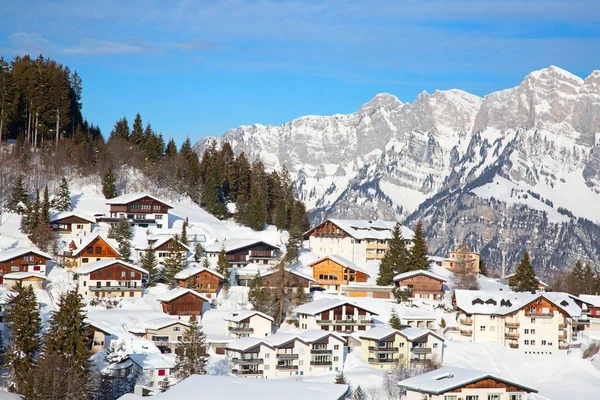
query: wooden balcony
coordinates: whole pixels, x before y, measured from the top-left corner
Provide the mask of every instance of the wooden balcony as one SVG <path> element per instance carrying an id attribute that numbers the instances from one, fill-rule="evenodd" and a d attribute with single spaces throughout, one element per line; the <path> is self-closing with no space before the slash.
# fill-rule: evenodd
<path id="1" fill-rule="evenodd" d="M 264 360 L 261 358 L 232 358 L 232 363 L 240 365 L 256 365 L 263 364 Z"/>
<path id="2" fill-rule="evenodd" d="M 253 333 L 254 331 L 254 329 L 250 327 L 242 326 L 230 326 L 227 330 L 233 333 Z"/>
<path id="3" fill-rule="evenodd" d="M 558 338 L 562 340 L 566 340 L 567 338 L 567 334 L 563 333 L 562 333 L 558 335 Z"/>
<path id="4" fill-rule="evenodd" d="M 276 369 L 281 370 L 297 370 L 298 368 L 298 366 L 296 365 L 278 365 L 277 364 Z"/>
<path id="5" fill-rule="evenodd" d="M 294 360 L 299 358 L 299 355 L 297 354 L 279 353 L 275 355 L 278 359 L 285 360 Z"/>
<path id="6" fill-rule="evenodd" d="M 368 362 L 370 363 L 389 364 L 397 363 L 398 361 L 398 359 L 388 358 L 374 358 L 370 357 L 372 358 L 368 358 Z"/>
<path id="7" fill-rule="evenodd" d="M 567 350 L 569 349 L 569 345 L 567 344 L 559 344 L 559 346 L 558 346 L 560 350 Z"/>
<path id="8" fill-rule="evenodd" d="M 324 349 L 311 349 L 310 352 L 312 354 L 332 354 L 332 350 Z"/>
<path id="9" fill-rule="evenodd" d="M 330 360 L 328 361 L 312 361 L 311 360 L 310 365 L 317 366 L 330 366 L 332 365 L 332 361 Z"/>
<path id="10" fill-rule="evenodd" d="M 322 325 L 372 325 L 373 321 L 371 318 L 360 319 L 356 319 L 352 318 L 354 319 L 345 319 L 323 320 L 317 320 L 317 324 Z"/>
<path id="11" fill-rule="evenodd" d="M 520 323 L 518 322 L 505 322 L 506 327 L 515 328 L 516 328 L 520 327 Z"/>
<path id="12" fill-rule="evenodd" d="M 135 287 L 121 286 L 100 286 L 102 287 L 94 286 L 90 286 L 89 285 L 88 290 L 96 292 L 101 291 L 109 292 L 122 291 L 141 291 L 143 288 L 140 286 Z"/>
<path id="13" fill-rule="evenodd" d="M 433 351 L 432 350 L 431 348 L 423 347 L 413 347 L 409 350 L 413 353 L 418 354 L 429 354 Z"/>
<path id="14" fill-rule="evenodd" d="M 566 329 L 567 329 L 567 324 L 566 324 L 562 323 L 564 324 L 559 324 L 558 327 L 559 330 Z"/>
<path id="15" fill-rule="evenodd" d="M 507 332 L 506 334 L 505 332 L 505 337 L 508 339 L 518 339 L 519 337 L 519 333 Z"/>
<path id="16" fill-rule="evenodd" d="M 250 370 L 236 369 L 232 369 L 232 374 L 237 375 L 263 375 L 263 370 Z"/>
<path id="17" fill-rule="evenodd" d="M 247 261 L 247 255 L 227 255 L 227 260 L 228 262 Z"/>
<path id="18" fill-rule="evenodd" d="M 549 313 L 540 312 L 534 311 L 526 311 L 525 314 L 526 317 L 545 318 L 553 318 L 554 316 L 554 314 L 549 312 Z"/>
<path id="19" fill-rule="evenodd" d="M 269 250 L 264 251 L 258 250 L 251 250 L 249 256 L 251 258 L 274 258 L 274 252 Z"/>
<path id="20" fill-rule="evenodd" d="M 469 318 L 462 318 L 458 321 L 460 321 L 460 324 L 465 325 L 471 326 L 473 323 L 473 319 Z"/>
<path id="21" fill-rule="evenodd" d="M 337 233 L 335 232 L 323 232 L 321 233 L 315 232 L 315 237 L 332 238 L 343 238 L 345 234 L 342 232 Z"/>
<path id="22" fill-rule="evenodd" d="M 472 330 L 467 330 L 461 329 L 460 332 L 461 335 L 464 336 L 471 336 L 472 334 Z"/>
<path id="23" fill-rule="evenodd" d="M 399 348 L 397 347 L 382 347 L 374 346 L 370 346 L 369 345 L 368 350 L 375 353 L 394 353 L 399 351 Z"/>
<path id="24" fill-rule="evenodd" d="M 517 349 L 519 348 L 519 344 L 518 343 L 510 342 L 509 345 L 510 348 Z"/>

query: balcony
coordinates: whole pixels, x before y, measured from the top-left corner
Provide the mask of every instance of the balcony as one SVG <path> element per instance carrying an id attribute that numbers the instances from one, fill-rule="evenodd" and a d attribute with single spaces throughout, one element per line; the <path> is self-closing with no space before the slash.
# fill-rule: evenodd
<path id="1" fill-rule="evenodd" d="M 232 358 L 232 363 L 242 365 L 256 365 L 263 364 L 264 360 L 261 358 L 246 358 L 248 359 L 240 358 Z"/>
<path id="2" fill-rule="evenodd" d="M 168 347 L 169 343 L 169 341 L 167 340 L 153 340 L 153 343 L 158 347 Z"/>
<path id="3" fill-rule="evenodd" d="M 228 262 L 247 261 L 247 255 L 227 255 L 227 260 Z"/>
<path id="4" fill-rule="evenodd" d="M 558 348 L 561 350 L 567 350 L 569 349 L 569 345 L 567 344 L 559 344 Z"/>
<path id="5" fill-rule="evenodd" d="M 507 339 L 518 339 L 519 337 L 519 333 L 517 333 L 508 332 L 504 334 Z"/>
<path id="6" fill-rule="evenodd" d="M 545 318 L 553 318 L 554 316 L 554 314 L 550 312 L 545 312 L 547 313 L 535 311 L 526 311 L 525 314 L 526 317 Z"/>
<path id="7" fill-rule="evenodd" d="M 472 330 L 468 329 L 470 330 L 465 330 L 461 329 L 460 332 L 461 335 L 464 336 L 471 336 L 472 334 Z"/>
<path id="8" fill-rule="evenodd" d="M 520 327 L 520 323 L 518 322 L 507 322 L 505 323 L 506 327 L 514 328 L 518 328 Z"/>
<path id="9" fill-rule="evenodd" d="M 411 350 L 412 353 L 419 354 L 429 354 L 433 351 L 432 350 L 431 348 L 423 347 L 412 347 Z"/>
<path id="10" fill-rule="evenodd" d="M 562 340 L 566 340 L 567 338 L 567 334 L 563 333 L 560 333 L 558 336 L 558 338 Z"/>
<path id="11" fill-rule="evenodd" d="M 517 349 L 519 348 L 519 344 L 518 343 L 510 342 L 509 345 L 510 348 Z"/>
<path id="12" fill-rule="evenodd" d="M 106 292 L 122 291 L 126 292 L 127 291 L 141 291 L 143 288 L 140 286 L 135 287 L 121 286 L 100 286 L 102 287 L 94 286 L 90 286 L 89 285 L 88 290 L 93 291 L 108 291 Z"/>
<path id="13" fill-rule="evenodd" d="M 299 358 L 299 355 L 297 354 L 293 354 L 281 353 L 276 355 L 277 358 L 283 360 L 294 360 Z"/>
<path id="14" fill-rule="evenodd" d="M 233 333 L 253 333 L 254 331 L 254 329 L 250 327 L 244 326 L 230 326 L 227 330 Z"/>
<path id="15" fill-rule="evenodd" d="M 330 360 L 328 361 L 312 361 L 311 360 L 310 365 L 317 366 L 332 366 L 332 361 Z"/>
<path id="16" fill-rule="evenodd" d="M 232 369 L 232 374 L 239 375 L 263 375 L 263 370 L 246 370 Z"/>
<path id="17" fill-rule="evenodd" d="M 274 258 L 275 256 L 273 251 L 267 250 L 268 251 L 251 250 L 249 256 L 251 258 Z"/>
<path id="18" fill-rule="evenodd" d="M 327 232 L 321 233 L 315 232 L 315 237 L 332 238 L 342 238 L 344 237 L 344 233 L 343 232 L 337 233 L 331 232 Z"/>
<path id="19" fill-rule="evenodd" d="M 324 349 L 312 349 L 310 350 L 311 354 L 332 354 L 332 350 Z"/>
<path id="20" fill-rule="evenodd" d="M 567 329 L 567 324 L 566 324 L 562 323 L 564 324 L 559 324 L 558 327 L 559 330 L 566 329 Z"/>
<path id="21" fill-rule="evenodd" d="M 412 359 L 410 359 L 411 364 L 427 366 L 432 364 L 432 360 L 428 359 L 414 358 Z"/>
<path id="22" fill-rule="evenodd" d="M 389 358 L 368 358 L 368 362 L 370 363 L 374 363 L 387 364 L 397 363 L 398 361 L 397 359 Z"/>
<path id="23" fill-rule="evenodd" d="M 369 318 L 361 319 L 356 319 L 352 318 L 354 319 L 345 319 L 323 320 L 317 320 L 317 324 L 322 325 L 372 325 L 373 321 Z"/>
<path id="24" fill-rule="evenodd" d="M 281 370 L 297 370 L 298 368 L 298 366 L 296 365 L 278 365 L 277 364 L 276 369 Z"/>
<path id="25" fill-rule="evenodd" d="M 465 325 L 469 325 L 469 326 L 473 324 L 473 319 L 469 318 L 461 318 L 460 320 L 460 324 Z"/>
<path id="26" fill-rule="evenodd" d="M 399 348 L 397 347 L 383 347 L 373 346 L 369 346 L 368 349 L 369 351 L 377 353 L 394 353 L 399 351 Z"/>

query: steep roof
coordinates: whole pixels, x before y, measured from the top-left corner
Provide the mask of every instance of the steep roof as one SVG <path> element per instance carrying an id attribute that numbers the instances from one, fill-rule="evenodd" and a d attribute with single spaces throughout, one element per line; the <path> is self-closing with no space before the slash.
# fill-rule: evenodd
<path id="1" fill-rule="evenodd" d="M 221 251 L 221 249 L 225 249 L 225 253 L 237 250 L 247 247 L 262 243 L 273 248 L 278 250 L 280 248 L 278 246 L 270 243 L 263 240 L 255 239 L 229 239 L 213 243 L 209 245 L 205 246 L 205 252 L 216 253 Z"/>
<path id="2" fill-rule="evenodd" d="M 400 334 L 399 330 L 390 327 L 382 326 L 380 327 L 376 327 L 364 332 L 361 332 L 360 339 L 379 340 L 383 339 L 396 334 Z"/>
<path id="3" fill-rule="evenodd" d="M 164 236 L 164 237 L 157 238 L 153 245 L 152 243 L 152 248 L 155 250 L 169 241 L 176 239 L 172 236 Z M 186 249 L 187 251 L 191 251 L 191 247 L 185 244 L 180 241 L 178 241 L 179 245 Z M 148 247 L 136 247 L 136 250 L 144 250 Z M 148 238 L 148 240 L 152 240 L 152 238 Z"/>
<path id="4" fill-rule="evenodd" d="M 316 226 L 317 227 L 328 221 L 332 223 L 355 239 L 377 239 L 382 240 L 391 239 L 393 230 L 396 224 L 396 221 L 364 220 L 334 219 L 329 219 Z M 414 232 L 405 226 L 401 226 L 400 228 L 402 236 L 406 240 L 411 240 L 414 236 Z M 316 227 L 305 233 L 305 235 L 311 233 Z"/>
<path id="5" fill-rule="evenodd" d="M 78 267 L 75 271 L 76 274 L 85 275 L 93 272 L 110 266 L 118 263 L 130 268 L 138 271 L 144 274 L 148 274 L 148 272 L 144 269 L 129 263 L 119 260 L 105 259 L 88 264 L 84 266 Z"/>
<path id="6" fill-rule="evenodd" d="M 61 220 L 67 218 L 72 217 L 76 217 L 90 222 L 91 223 L 96 223 L 96 221 L 95 217 L 86 215 L 81 213 L 70 211 L 61 211 L 63 212 L 58 212 L 51 215 L 50 217 L 50 221 L 53 222 Z"/>
<path id="7" fill-rule="evenodd" d="M 226 349 L 237 351 L 244 351 L 259 345 L 265 345 L 271 347 L 271 345 L 266 343 L 263 339 L 258 338 L 254 337 L 246 337 L 234 340 L 227 344 Z"/>
<path id="8" fill-rule="evenodd" d="M 31 252 L 37 255 L 48 259 L 52 259 L 52 256 L 50 254 L 31 248 L 15 248 L 10 250 L 0 251 L 0 262 L 8 261 L 19 257 Z"/>
<path id="9" fill-rule="evenodd" d="M 224 279 L 224 276 L 213 270 L 209 269 L 197 265 L 190 267 L 186 268 L 179 272 L 175 275 L 175 279 L 186 279 L 194 275 L 198 274 L 202 272 L 207 272 L 220 278 L 220 279 Z"/>
<path id="10" fill-rule="evenodd" d="M 231 317 L 225 318 L 223 319 L 226 321 L 230 321 L 239 323 L 240 322 L 255 315 L 256 315 L 260 316 L 268 320 L 273 322 L 274 321 L 273 317 L 270 316 L 264 313 L 254 310 L 244 310 L 240 311 L 237 311 L 233 312 Z"/>
<path id="11" fill-rule="evenodd" d="M 157 318 L 146 322 L 145 324 L 146 328 L 155 330 L 170 326 L 176 324 L 181 324 L 185 326 L 190 326 L 190 322 L 176 318 L 163 317 L 161 318 Z"/>
<path id="12" fill-rule="evenodd" d="M 581 294 L 578 296 L 583 302 L 591 304 L 594 307 L 600 307 L 600 295 L 593 295 Z"/>
<path id="13" fill-rule="evenodd" d="M 175 360 L 173 356 L 164 355 L 159 353 L 153 353 L 145 354 L 135 353 L 129 355 L 128 358 L 144 370 L 163 369 L 169 369 L 174 368 L 175 364 Z"/>
<path id="14" fill-rule="evenodd" d="M 102 235 L 97 233 L 98 234 L 87 235 L 87 236 L 71 240 L 63 250 L 64 251 L 72 251 L 73 256 L 76 256 L 89 246 L 94 240 L 99 239 L 103 240 L 114 252 L 120 255 L 116 242 L 112 239 L 107 238 Z M 74 251 L 69 248 L 69 243 L 74 243 L 76 247 Z"/>
<path id="15" fill-rule="evenodd" d="M 157 298 L 158 301 L 165 302 L 170 302 L 179 297 L 185 294 L 190 293 L 196 296 L 205 301 L 209 302 L 210 300 L 203 295 L 191 289 L 179 287 L 169 290 L 168 292 L 164 293 Z"/>
<path id="16" fill-rule="evenodd" d="M 301 278 L 309 280 L 315 282 L 316 280 L 311 276 L 302 273 L 298 271 L 287 268 L 284 268 L 285 271 L 289 273 L 293 274 Z M 278 269 L 273 269 L 261 274 L 261 277 L 265 277 L 270 275 L 276 272 L 278 272 Z"/>
<path id="17" fill-rule="evenodd" d="M 402 388 L 422 393 L 438 395 L 446 393 L 460 387 L 486 379 L 491 378 L 507 384 L 521 388 L 529 392 L 537 393 L 537 390 L 523 385 L 517 382 L 502 378 L 494 374 L 481 371 L 452 367 L 442 367 L 442 368 L 409 378 L 399 382 L 398 385 Z"/>
<path id="18" fill-rule="evenodd" d="M 44 280 L 48 280 L 44 274 L 33 272 L 15 272 L 4 275 L 4 280 L 18 280 L 32 277 Z"/>
<path id="19" fill-rule="evenodd" d="M 432 335 L 441 340 L 442 342 L 445 341 L 443 337 L 432 331 L 428 329 L 420 328 L 416 328 L 408 327 L 410 328 L 405 328 L 400 331 L 400 334 L 407 338 L 410 342 L 417 340 L 422 337 L 428 335 Z"/>
<path id="20" fill-rule="evenodd" d="M 322 257 L 317 260 L 307 265 L 310 267 L 323 261 L 329 259 L 344 267 L 354 270 L 354 271 L 363 273 L 369 276 L 368 272 L 361 268 L 353 262 L 343 257 L 336 254 L 329 254 L 329 255 Z"/>
<path id="21" fill-rule="evenodd" d="M 293 340 L 298 340 L 303 342 L 307 344 L 313 343 L 321 340 L 327 337 L 331 336 L 335 338 L 344 343 L 347 341 L 344 338 L 338 334 L 334 332 L 330 332 L 317 329 L 312 329 L 314 330 L 309 330 L 298 333 L 279 333 L 264 338 L 264 342 L 265 342 L 275 347 L 281 346 Z"/>
<path id="22" fill-rule="evenodd" d="M 367 308 L 350 301 L 338 299 L 330 298 L 323 298 L 315 301 L 304 304 L 296 308 L 295 313 L 313 315 L 347 304 L 367 311 L 374 315 L 378 315 L 378 313 Z"/>
<path id="23" fill-rule="evenodd" d="M 542 281 L 541 281 L 539 277 L 535 276 L 535 278 L 538 282 L 539 283 L 546 287 L 549 287 L 549 285 Z M 504 280 L 507 281 L 511 278 L 517 275 L 515 274 L 517 273 L 512 273 L 510 274 L 505 276 Z"/>
<path id="24" fill-rule="evenodd" d="M 129 193 L 107 200 L 105 204 L 112 205 L 122 205 L 130 203 L 145 197 L 149 197 L 156 201 L 162 203 L 168 207 L 173 209 L 172 205 L 165 201 L 153 196 L 146 193 Z"/>
<path id="25" fill-rule="evenodd" d="M 442 282 L 446 282 L 446 279 L 429 271 L 423 270 L 417 270 L 415 271 L 411 271 L 403 273 L 396 275 L 393 279 L 395 282 L 410 278 L 416 276 L 420 275 L 424 275 Z"/>

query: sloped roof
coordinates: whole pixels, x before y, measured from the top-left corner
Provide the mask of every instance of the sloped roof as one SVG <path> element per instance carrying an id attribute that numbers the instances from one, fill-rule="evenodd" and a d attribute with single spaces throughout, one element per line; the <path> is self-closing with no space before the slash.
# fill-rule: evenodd
<path id="1" fill-rule="evenodd" d="M 173 206 L 167 202 L 158 198 L 153 196 L 146 193 L 130 193 L 128 194 L 124 194 L 120 196 L 107 200 L 105 204 L 112 205 L 120 205 L 127 204 L 140 199 L 144 197 L 149 197 L 156 201 L 160 202 L 173 209 Z"/>
<path id="2" fill-rule="evenodd" d="M 145 322 L 146 328 L 155 330 L 170 326 L 176 324 L 181 324 L 185 326 L 190 326 L 189 322 L 177 318 L 161 317 L 163 318 L 158 318 Z"/>
<path id="3" fill-rule="evenodd" d="M 155 250 L 169 241 L 176 239 L 172 236 L 164 236 L 159 238 L 158 238 L 154 244 L 152 244 L 152 248 Z M 180 245 L 188 251 L 191 251 L 191 248 L 187 245 L 183 243 L 180 241 L 178 241 L 179 245 Z M 143 250 L 147 249 L 147 247 L 136 247 L 136 250 Z M 148 240 L 153 240 L 149 236 Z"/>
<path id="4" fill-rule="evenodd" d="M 581 294 L 578 296 L 583 302 L 591 304 L 594 307 L 600 307 L 600 295 L 593 295 Z"/>
<path id="5" fill-rule="evenodd" d="M 254 245 L 262 243 L 266 245 L 270 246 L 278 250 L 279 246 L 273 244 L 259 239 L 238 239 L 229 239 L 218 242 L 213 243 L 209 245 L 205 246 L 205 252 L 216 253 L 221 251 L 221 249 L 225 249 L 226 253 Z"/>
<path id="6" fill-rule="evenodd" d="M 289 273 L 293 274 L 301 278 L 309 280 L 315 282 L 316 280 L 311 276 L 302 273 L 298 271 L 287 268 L 284 268 L 285 271 Z M 270 275 L 276 272 L 278 272 L 278 269 L 273 269 L 261 274 L 261 277 L 265 277 Z"/>
<path id="7" fill-rule="evenodd" d="M 266 345 L 270 347 L 272 345 L 265 343 L 263 339 L 258 338 L 254 337 L 247 337 L 234 340 L 227 344 L 226 349 L 237 351 L 244 351 L 248 349 L 252 348 L 258 345 Z"/>
<path id="8" fill-rule="evenodd" d="M 403 273 L 396 275 L 393 279 L 395 282 L 410 278 L 416 276 L 420 275 L 424 275 L 442 282 L 446 282 L 446 279 L 429 271 L 423 270 L 417 270 L 415 271 L 411 271 Z"/>
<path id="9" fill-rule="evenodd" d="M 254 310 L 240 310 L 242 311 L 237 311 L 233 312 L 232 316 L 227 318 L 224 318 L 225 321 L 230 321 L 239 323 L 240 322 L 255 315 L 261 316 L 262 317 L 268 320 L 273 322 L 274 318 L 264 313 Z"/>
<path id="10" fill-rule="evenodd" d="M 380 340 L 396 334 L 400 334 L 400 331 L 386 326 L 382 326 L 380 327 L 376 327 L 364 332 L 361 332 L 360 339 Z"/>
<path id="11" fill-rule="evenodd" d="M 427 335 L 432 335 L 436 337 L 442 341 L 445 341 L 444 338 L 429 329 L 421 328 L 416 328 L 408 327 L 410 328 L 405 328 L 400 331 L 400 334 L 407 338 L 411 342 L 420 338 Z"/>
<path id="12" fill-rule="evenodd" d="M 120 255 L 116 242 L 112 239 L 107 238 L 102 235 L 97 233 L 71 240 L 63 249 L 63 251 L 72 251 L 73 257 L 76 256 L 89 246 L 92 242 L 98 238 L 102 240 L 115 252 Z M 72 250 L 68 247 L 70 243 L 74 243 L 77 249 Z"/>
<path id="13" fill-rule="evenodd" d="M 323 261 L 328 259 L 333 261 L 345 267 L 353 270 L 359 272 L 363 273 L 369 276 L 368 272 L 361 268 L 353 262 L 343 257 L 336 254 L 329 254 L 331 255 L 324 256 L 313 262 L 308 264 L 309 268 L 310 267 Z"/>
<path id="14" fill-rule="evenodd" d="M 205 271 L 220 278 L 220 279 L 224 279 L 224 276 L 215 271 L 195 264 L 195 266 L 190 267 L 186 268 L 179 272 L 175 275 L 175 279 L 186 279 L 192 276 L 200 273 Z"/>
<path id="15" fill-rule="evenodd" d="M 497 380 L 523 389 L 529 392 L 537 393 L 537 390 L 523 385 L 517 382 L 509 380 L 487 372 L 461 368 L 451 367 L 442 367 L 442 368 L 409 378 L 399 382 L 398 385 L 402 388 L 417 392 L 438 395 L 446 393 L 460 387 L 489 378 Z"/>
<path id="16" fill-rule="evenodd" d="M 369 312 L 374 315 L 378 315 L 378 313 L 367 308 L 359 305 L 357 303 L 345 300 L 330 298 L 323 298 L 315 301 L 304 304 L 296 308 L 295 313 L 313 315 L 347 304 L 357 308 L 363 309 Z"/>
<path id="17" fill-rule="evenodd" d="M 325 331 L 316 329 L 312 329 L 314 330 L 309 330 L 298 333 L 279 333 L 264 338 L 263 341 L 275 347 L 281 346 L 293 340 L 299 340 L 303 342 L 308 344 L 316 342 L 321 340 L 329 336 L 335 337 L 335 338 L 344 343 L 347 341 L 344 338 L 334 332 Z"/>
<path id="18" fill-rule="evenodd" d="M 546 287 L 549 287 L 549 285 L 542 281 L 541 281 L 539 277 L 535 276 L 535 278 L 538 282 L 539 283 Z M 505 276 L 504 280 L 508 281 L 508 280 L 516 275 L 516 273 L 512 273 L 510 274 Z"/>
<path id="19" fill-rule="evenodd" d="M 145 274 L 149 273 L 144 269 L 135 265 L 126 262 L 121 260 L 105 259 L 88 264 L 84 266 L 78 267 L 75 271 L 76 274 L 88 274 L 95 271 L 105 268 L 118 263 L 130 268 L 138 271 Z"/>
<path id="20" fill-rule="evenodd" d="M 95 223 L 96 221 L 95 217 L 86 215 L 81 213 L 70 211 L 64 211 L 60 212 L 54 213 L 50 216 L 50 221 L 53 222 L 66 218 L 72 217 L 76 217 L 90 222 L 91 223 Z"/>
<path id="21" fill-rule="evenodd" d="M 163 369 L 169 369 L 174 368 L 175 364 L 175 359 L 173 356 L 165 355 L 159 353 L 155 353 L 143 354 L 135 353 L 129 355 L 128 358 L 144 370 Z"/>
<path id="22" fill-rule="evenodd" d="M 15 248 L 10 250 L 0 251 L 0 262 L 8 261 L 13 259 L 24 255 L 31 252 L 37 255 L 48 259 L 52 259 L 51 255 L 33 248 Z"/>
<path id="23" fill-rule="evenodd" d="M 187 293 L 190 293 L 200 298 L 205 301 L 209 302 L 210 300 L 203 295 L 191 289 L 179 287 L 170 290 L 167 292 L 161 295 L 157 299 L 158 301 L 169 302 Z"/>
<path id="24" fill-rule="evenodd" d="M 393 230 L 396 224 L 396 221 L 366 220 L 334 219 L 329 219 L 316 226 L 317 227 L 328 221 L 329 221 L 355 239 L 375 239 L 382 240 L 391 239 Z M 401 225 L 400 230 L 402 235 L 405 240 L 411 240 L 414 236 L 414 232 L 407 227 Z M 305 235 L 310 233 L 316 228 L 314 228 L 305 233 Z"/>
<path id="25" fill-rule="evenodd" d="M 10 273 L 3 276 L 4 280 L 18 280 L 32 277 L 44 280 L 48 280 L 44 274 L 33 272 L 12 272 L 14 273 Z"/>

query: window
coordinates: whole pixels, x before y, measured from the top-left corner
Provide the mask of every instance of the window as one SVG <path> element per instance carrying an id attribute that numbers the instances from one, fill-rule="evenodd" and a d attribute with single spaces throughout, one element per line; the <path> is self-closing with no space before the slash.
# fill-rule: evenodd
<path id="1" fill-rule="evenodd" d="M 162 224 L 157 224 L 157 228 L 161 229 L 162 228 Z"/>
<path id="2" fill-rule="evenodd" d="M 82 258 L 82 263 L 88 263 L 89 261 L 89 259 L 87 258 Z"/>
<path id="3" fill-rule="evenodd" d="M 524 329 L 524 334 L 529 334 L 529 329 Z"/>
<path id="4" fill-rule="evenodd" d="M 490 320 L 495 320 L 496 316 L 494 315 L 490 315 Z"/>
<path id="5" fill-rule="evenodd" d="M 403 342 L 402 341 L 399 345 L 400 348 L 403 348 L 405 343 Z"/>
<path id="6" fill-rule="evenodd" d="M 509 400 L 522 400 L 522 395 L 520 394 L 510 394 L 509 396 Z"/>
<path id="7" fill-rule="evenodd" d="M 478 400 L 478 395 L 467 395 L 465 399 L 466 400 Z"/>
<path id="8" fill-rule="evenodd" d="M 182 342 L 183 341 L 183 337 L 181 336 L 177 336 L 176 340 L 179 342 Z"/>
<path id="9" fill-rule="evenodd" d="M 552 342 L 548 342 L 548 346 L 552 346 L 553 345 Z"/>
<path id="10" fill-rule="evenodd" d="M 501 395 L 499 394 L 491 394 L 489 395 L 488 396 L 488 400 L 499 400 L 501 399 Z"/>
<path id="11" fill-rule="evenodd" d="M 133 277 L 131 278 L 135 277 L 135 272 L 133 271 L 131 271 L 130 276 L 131 277 Z"/>
<path id="12" fill-rule="evenodd" d="M 126 271 L 121 271 L 121 277 L 125 277 L 126 275 Z"/>
<path id="13" fill-rule="evenodd" d="M 535 318 L 533 318 L 535 317 L 531 318 L 530 322 L 533 323 L 535 323 Z"/>
<path id="14" fill-rule="evenodd" d="M 444 398 L 444 400 L 458 400 L 458 396 L 456 395 L 445 395 Z"/>
<path id="15" fill-rule="evenodd" d="M 85 287 L 87 283 L 88 282 L 84 280 L 83 282 L 83 286 Z"/>
<path id="16" fill-rule="evenodd" d="M 480 326 L 480 330 L 481 332 L 485 332 L 486 330 L 485 326 Z"/>
<path id="17" fill-rule="evenodd" d="M 134 292 L 130 292 L 130 296 L 128 297 L 134 297 Z"/>
<path id="18" fill-rule="evenodd" d="M 531 329 L 531 334 L 535 334 L 535 329 Z"/>
<path id="19" fill-rule="evenodd" d="M 132 204 L 131 207 L 131 209 L 138 209 L 138 205 L 136 204 Z"/>
<path id="20" fill-rule="evenodd" d="M 433 343 L 433 348 L 437 348 L 438 347 L 438 343 Z"/>
<path id="21" fill-rule="evenodd" d="M 165 370 L 163 369 L 159 369 L 158 372 L 158 376 L 165 376 Z"/>
<path id="22" fill-rule="evenodd" d="M 83 229 L 83 225 L 82 224 L 78 224 L 77 223 L 76 228 L 80 230 Z"/>
<path id="23" fill-rule="evenodd" d="M 490 326 L 490 330 L 491 332 L 495 332 L 495 326 Z"/>
<path id="24" fill-rule="evenodd" d="M 161 208 L 160 205 L 154 205 L 153 208 L 155 211 L 160 211 Z"/>
<path id="25" fill-rule="evenodd" d="M 41 269 L 41 267 L 39 266 L 34 266 L 33 270 L 36 271 L 40 271 Z"/>
<path id="26" fill-rule="evenodd" d="M 529 340 L 524 340 L 524 345 L 529 345 Z"/>
<path id="27" fill-rule="evenodd" d="M 141 205 L 140 208 L 142 210 L 150 210 L 151 208 L 151 206 L 149 205 Z"/>
<path id="28" fill-rule="evenodd" d="M 266 365 L 264 366 L 265 370 L 269 370 L 270 369 L 270 365 Z"/>
<path id="29" fill-rule="evenodd" d="M 339 349 L 339 345 L 334 345 L 334 350 L 338 350 Z"/>
<path id="30" fill-rule="evenodd" d="M 177 326 L 174 326 L 173 329 L 174 333 L 175 332 L 181 331 L 181 327 Z"/>
<path id="31" fill-rule="evenodd" d="M 541 342 L 541 346 L 542 344 L 543 346 L 546 345 L 547 341 L 546 343 L 546 340 L 542 340 Z"/>
<path id="32" fill-rule="evenodd" d="M 535 344 L 535 340 L 531 340 L 531 345 L 534 346 Z"/>
<path id="33" fill-rule="evenodd" d="M 339 359 L 339 357 L 338 356 L 334 356 L 333 359 L 333 361 L 338 361 Z"/>
<path id="34" fill-rule="evenodd" d="M 155 219 L 160 220 L 162 220 L 163 215 L 161 214 L 157 214 L 155 217 Z"/>
<path id="35" fill-rule="evenodd" d="M 96 246 L 95 249 L 95 254 L 101 254 L 102 252 L 102 247 L 100 246 Z"/>

